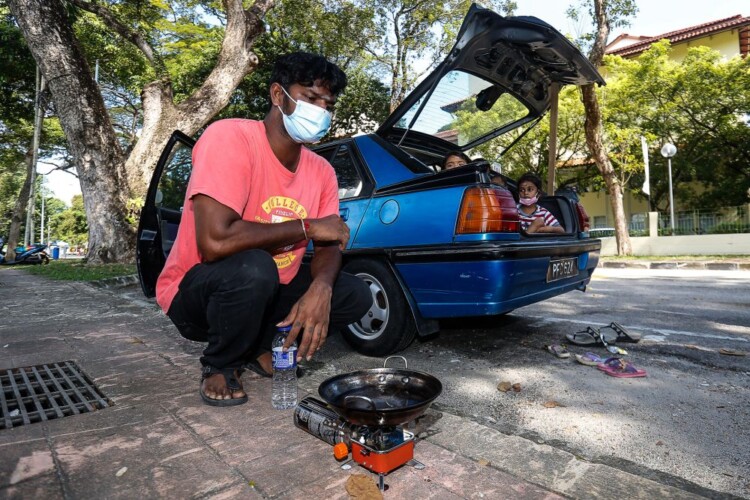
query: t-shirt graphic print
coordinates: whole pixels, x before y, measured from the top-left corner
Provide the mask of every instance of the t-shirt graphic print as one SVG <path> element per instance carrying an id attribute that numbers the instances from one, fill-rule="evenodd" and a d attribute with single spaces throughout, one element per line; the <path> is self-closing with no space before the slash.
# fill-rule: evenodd
<path id="1" fill-rule="evenodd" d="M 307 217 L 307 211 L 298 201 L 292 198 L 281 196 L 271 196 L 261 204 L 262 212 L 270 218 L 267 219 L 261 216 L 256 216 L 256 221 L 264 223 L 278 223 L 298 219 L 303 219 Z M 295 245 L 293 244 L 277 249 L 272 253 L 278 269 L 283 269 L 293 264 L 297 256 L 292 251 Z"/>

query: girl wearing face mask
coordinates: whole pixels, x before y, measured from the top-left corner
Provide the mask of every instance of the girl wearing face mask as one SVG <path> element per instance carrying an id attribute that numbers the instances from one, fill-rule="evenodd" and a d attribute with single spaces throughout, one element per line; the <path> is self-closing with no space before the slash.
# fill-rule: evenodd
<path id="1" fill-rule="evenodd" d="M 541 195 L 541 187 L 542 183 L 540 178 L 534 174 L 529 172 L 521 176 L 517 183 L 519 198 L 518 210 L 521 229 L 528 233 L 564 233 L 564 230 L 554 216 L 545 208 L 537 204 L 538 200 Z"/>

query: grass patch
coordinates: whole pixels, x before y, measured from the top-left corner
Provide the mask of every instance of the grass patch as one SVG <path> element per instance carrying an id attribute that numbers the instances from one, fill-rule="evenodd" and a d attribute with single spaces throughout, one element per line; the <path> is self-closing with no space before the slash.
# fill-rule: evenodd
<path id="1" fill-rule="evenodd" d="M 71 260 L 67 261 L 57 260 L 53 260 L 47 265 L 43 265 L 13 266 L 14 269 L 22 269 L 32 274 L 38 275 L 57 280 L 78 281 L 94 281 L 102 279 L 130 275 L 137 273 L 136 265 L 132 264 L 86 264 L 81 260 Z"/>

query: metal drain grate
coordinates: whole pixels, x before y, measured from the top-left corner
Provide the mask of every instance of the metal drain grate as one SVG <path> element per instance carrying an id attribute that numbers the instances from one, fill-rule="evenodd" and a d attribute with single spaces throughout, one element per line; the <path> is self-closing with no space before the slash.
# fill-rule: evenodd
<path id="1" fill-rule="evenodd" d="M 8 429 L 14 427 L 93 411 L 111 406 L 111 401 L 99 391 L 73 361 L 62 362 L 0 371 L 0 429 Z"/>

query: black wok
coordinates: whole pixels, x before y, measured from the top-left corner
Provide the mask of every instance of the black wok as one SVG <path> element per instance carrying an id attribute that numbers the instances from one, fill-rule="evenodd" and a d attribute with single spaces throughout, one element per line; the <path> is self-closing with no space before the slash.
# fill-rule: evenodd
<path id="1" fill-rule="evenodd" d="M 319 387 L 318 393 L 339 415 L 354 425 L 383 426 L 399 425 L 412 421 L 424 413 L 429 406 L 442 392 L 442 383 L 435 377 L 423 372 L 404 369 L 386 368 L 387 358 L 383 368 L 361 370 L 334 376 L 324 381 Z"/>

